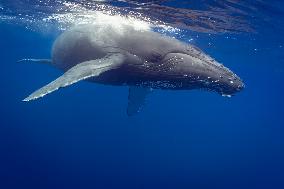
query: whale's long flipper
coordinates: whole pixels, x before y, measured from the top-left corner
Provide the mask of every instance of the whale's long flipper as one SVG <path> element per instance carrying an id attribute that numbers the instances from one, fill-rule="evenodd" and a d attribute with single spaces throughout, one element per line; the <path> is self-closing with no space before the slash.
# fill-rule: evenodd
<path id="1" fill-rule="evenodd" d="M 127 111 L 128 116 L 131 116 L 139 112 L 143 107 L 145 103 L 146 97 L 151 91 L 151 89 L 147 88 L 133 86 L 129 88 L 128 104 Z"/>
<path id="2" fill-rule="evenodd" d="M 97 76 L 106 71 L 117 68 L 123 61 L 125 57 L 121 54 L 113 54 L 111 55 L 101 59 L 92 60 L 80 63 L 70 69 L 66 72 L 60 77 L 43 87 L 39 89 L 33 93 L 23 100 L 23 101 L 27 101 L 34 100 L 38 98 L 42 97 L 50 93 L 59 89 L 60 88 L 68 86 L 73 84 L 79 81 L 84 80 L 88 78 Z"/>

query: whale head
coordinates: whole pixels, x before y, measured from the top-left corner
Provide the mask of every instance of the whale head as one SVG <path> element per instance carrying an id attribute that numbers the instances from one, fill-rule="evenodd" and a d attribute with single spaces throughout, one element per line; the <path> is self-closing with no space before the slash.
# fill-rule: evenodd
<path id="1" fill-rule="evenodd" d="M 193 47 L 186 52 L 178 52 L 168 53 L 165 57 L 164 55 L 163 64 L 172 65 L 170 70 L 167 76 L 177 82 L 180 89 L 204 89 L 210 91 L 214 91 L 224 96 L 228 96 L 229 97 L 236 93 L 240 91 L 244 88 L 244 84 L 240 78 L 230 70 L 207 55 L 198 49 Z"/>

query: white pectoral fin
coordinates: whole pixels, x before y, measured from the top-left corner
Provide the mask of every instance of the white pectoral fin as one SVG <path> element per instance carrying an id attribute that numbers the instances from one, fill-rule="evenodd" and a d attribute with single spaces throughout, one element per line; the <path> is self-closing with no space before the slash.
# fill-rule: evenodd
<path id="1" fill-rule="evenodd" d="M 59 89 L 60 88 L 68 86 L 82 80 L 97 76 L 104 72 L 115 68 L 123 62 L 123 55 L 119 54 L 114 54 L 107 57 L 100 59 L 92 60 L 80 63 L 70 69 L 66 72 L 60 77 L 43 87 L 39 89 L 33 93 L 23 100 L 24 101 L 29 101 L 37 99 Z"/>
<path id="2" fill-rule="evenodd" d="M 147 95 L 151 92 L 151 89 L 147 88 L 132 86 L 129 89 L 128 103 L 127 112 L 128 116 L 131 116 L 136 114 L 140 112 L 144 105 L 146 100 Z"/>

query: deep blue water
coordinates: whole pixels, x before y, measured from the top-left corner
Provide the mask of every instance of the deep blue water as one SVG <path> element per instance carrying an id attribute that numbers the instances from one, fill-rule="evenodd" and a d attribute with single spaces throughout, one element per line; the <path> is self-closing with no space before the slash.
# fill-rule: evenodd
<path id="1" fill-rule="evenodd" d="M 155 91 L 150 95 L 142 112 L 136 116 L 128 117 L 126 113 L 128 87 L 115 87 L 83 82 L 55 92 L 37 101 L 27 103 L 20 101 L 35 90 L 61 75 L 61 71 L 47 65 L 15 63 L 19 59 L 27 57 L 44 58 L 50 57 L 50 47 L 60 31 L 53 31 L 55 26 L 47 32 L 35 29 L 27 28 L 27 23 L 21 24 L 16 20 L 8 21 L 4 19 L 0 21 L 0 51 L 1 63 L 0 86 L 1 90 L 0 123 L 0 189 L 25 188 L 56 188 L 139 189 L 165 188 L 178 189 L 232 189 L 284 189 L 284 183 L 284 55 L 284 7 L 282 2 L 272 1 L 273 5 L 266 3 L 253 3 L 263 1 L 252 1 L 255 11 L 245 16 L 248 26 L 254 30 L 229 32 L 196 31 L 189 27 L 181 38 L 185 40 L 193 39 L 192 43 L 196 45 L 238 74 L 246 84 L 246 88 L 231 98 L 226 98 L 214 93 L 202 91 Z M 190 3 L 184 4 L 173 1 L 169 6 L 190 8 Z M 0 1 L 3 9 L 7 5 L 11 6 L 8 1 Z M 10 7 L 10 12 L 4 14 L 12 15 L 13 11 Z M 210 2 L 202 1 L 200 6 Z M 191 1 L 196 9 L 196 1 Z M 245 11 L 246 6 L 239 9 Z M 120 7 L 122 2 L 115 5 Z"/>

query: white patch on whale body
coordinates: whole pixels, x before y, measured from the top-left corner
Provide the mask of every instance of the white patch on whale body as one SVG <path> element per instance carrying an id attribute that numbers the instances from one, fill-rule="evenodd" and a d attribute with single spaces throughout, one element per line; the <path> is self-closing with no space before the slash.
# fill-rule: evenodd
<path id="1" fill-rule="evenodd" d="M 150 30 L 150 22 L 144 21 L 141 19 L 129 16 L 123 16 L 118 12 L 116 10 L 106 6 L 106 5 L 101 4 L 99 10 L 91 10 L 84 7 L 74 2 L 63 2 L 63 4 L 68 11 L 65 12 L 55 13 L 43 19 L 43 21 L 47 22 L 52 21 L 57 21 L 61 25 L 63 30 L 63 28 L 70 27 L 83 24 L 102 24 L 111 25 L 115 27 L 126 25 L 132 26 L 134 29 L 141 30 Z"/>
<path id="2" fill-rule="evenodd" d="M 110 26 L 112 27 L 119 32 L 123 32 L 126 27 L 130 27 L 135 30 L 140 31 L 147 31 L 151 30 L 151 26 L 149 23 L 130 17 L 116 16 L 112 16 L 101 13 L 96 13 L 96 18 L 95 23 L 99 25 L 104 27 L 108 27 Z"/>
<path id="3" fill-rule="evenodd" d="M 155 28 L 157 30 L 161 33 L 167 34 L 168 33 L 178 35 L 181 31 L 180 29 L 170 26 L 165 23 L 161 21 L 156 21 L 149 18 L 139 13 L 130 12 L 129 14 L 125 15 L 122 14 L 113 7 L 104 4 L 100 4 L 96 5 L 98 10 L 92 10 L 74 2 L 63 2 L 64 10 L 68 10 L 62 12 L 54 13 L 41 20 L 47 23 L 52 22 L 56 22 L 60 25 L 58 26 L 60 30 L 65 30 L 69 28 L 77 25 L 92 24 L 106 25 L 114 27 L 118 30 L 122 30 L 126 26 L 131 27 L 136 30 L 148 31 Z"/>

